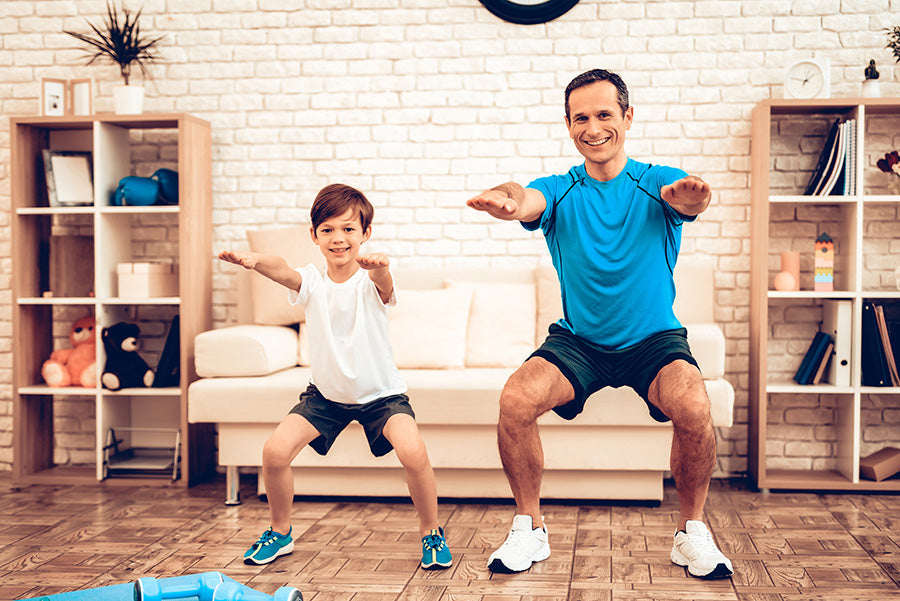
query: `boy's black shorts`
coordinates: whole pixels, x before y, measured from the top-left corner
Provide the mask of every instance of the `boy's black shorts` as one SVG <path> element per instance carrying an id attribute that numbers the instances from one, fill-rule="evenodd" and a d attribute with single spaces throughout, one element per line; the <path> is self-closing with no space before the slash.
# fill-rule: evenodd
<path id="1" fill-rule="evenodd" d="M 383 456 L 394 449 L 383 433 L 384 425 L 391 416 L 402 413 L 416 418 L 406 394 L 401 394 L 380 398 L 364 404 L 345 404 L 327 400 L 314 385 L 310 384 L 305 392 L 300 395 L 299 402 L 288 412 L 300 415 L 309 421 L 321 435 L 309 444 L 320 455 L 326 455 L 340 433 L 354 420 L 359 422 L 363 427 L 372 453 L 377 457 Z"/>
<path id="2" fill-rule="evenodd" d="M 553 409 L 557 414 L 569 421 L 582 412 L 587 398 L 596 391 L 607 386 L 615 387 L 630 386 L 645 400 L 651 416 L 658 422 L 667 422 L 670 418 L 649 401 L 648 392 L 650 385 L 662 367 L 675 360 L 682 359 L 699 368 L 691 353 L 686 337 L 687 329 L 681 328 L 659 332 L 631 346 L 617 350 L 610 350 L 591 343 L 555 323 L 550 326 L 548 335 L 544 342 L 531 356 L 541 357 L 556 366 L 569 381 L 575 390 L 574 400 Z"/>

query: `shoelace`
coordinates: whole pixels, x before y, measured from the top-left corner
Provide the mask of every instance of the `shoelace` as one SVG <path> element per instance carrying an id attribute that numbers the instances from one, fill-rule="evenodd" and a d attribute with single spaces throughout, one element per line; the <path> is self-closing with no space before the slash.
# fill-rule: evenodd
<path id="1" fill-rule="evenodd" d="M 690 559 L 694 559 L 700 555 L 703 551 L 714 552 L 718 552 L 710 532 L 708 530 L 701 534 L 686 534 L 688 540 L 691 544 L 691 555 Z"/>
<path id="2" fill-rule="evenodd" d="M 267 545 L 274 541 L 279 535 L 274 532 L 271 527 L 262 534 L 258 540 L 254 545 L 256 548 Z"/>
<path id="3" fill-rule="evenodd" d="M 531 533 L 526 530 L 511 530 L 503 546 L 510 546 L 519 549 L 523 548 L 529 539 Z"/>
<path id="4" fill-rule="evenodd" d="M 444 541 L 439 534 L 429 534 L 424 539 L 424 545 L 426 549 L 433 549 L 440 550 L 442 547 L 443 549 Z"/>

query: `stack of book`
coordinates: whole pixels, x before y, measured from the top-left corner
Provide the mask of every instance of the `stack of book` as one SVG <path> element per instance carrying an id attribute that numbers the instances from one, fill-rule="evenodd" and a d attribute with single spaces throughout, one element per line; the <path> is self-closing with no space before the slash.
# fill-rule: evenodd
<path id="1" fill-rule="evenodd" d="M 794 381 L 801 385 L 818 384 L 821 382 L 834 348 L 834 339 L 831 334 L 820 331 L 817 332 L 801 362 L 800 366 L 794 376 Z"/>
<path id="2" fill-rule="evenodd" d="M 897 366 L 897 357 L 900 352 L 900 305 L 894 304 L 886 305 L 867 302 L 863 303 L 862 323 L 862 340 L 861 373 L 863 386 L 892 387 L 900 387 L 900 377 Z"/>
<path id="3" fill-rule="evenodd" d="M 830 129 L 815 169 L 812 174 L 803 195 L 819 196 L 836 195 L 853 195 L 857 193 L 856 187 L 857 173 L 857 122 L 854 118 L 843 121 L 836 119 Z"/>

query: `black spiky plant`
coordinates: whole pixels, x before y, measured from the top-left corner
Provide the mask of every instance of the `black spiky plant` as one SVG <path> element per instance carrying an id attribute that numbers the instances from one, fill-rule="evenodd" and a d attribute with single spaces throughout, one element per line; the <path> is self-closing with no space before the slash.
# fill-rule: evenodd
<path id="1" fill-rule="evenodd" d="M 152 79 L 147 65 L 160 60 L 158 44 L 165 36 L 151 37 L 142 36 L 139 23 L 141 8 L 135 14 L 123 6 L 120 15 L 115 6 L 108 2 L 106 19 L 103 24 L 99 27 L 87 21 L 94 34 L 85 34 L 64 30 L 64 32 L 89 46 L 87 66 L 99 60 L 108 60 L 118 66 L 125 85 L 129 85 L 132 67 L 136 65 L 147 79 Z"/>
<path id="2" fill-rule="evenodd" d="M 891 49 L 897 63 L 900 63 L 900 26 L 895 26 L 891 28 L 885 28 L 884 30 L 888 39 L 888 42 L 885 47 Z"/>

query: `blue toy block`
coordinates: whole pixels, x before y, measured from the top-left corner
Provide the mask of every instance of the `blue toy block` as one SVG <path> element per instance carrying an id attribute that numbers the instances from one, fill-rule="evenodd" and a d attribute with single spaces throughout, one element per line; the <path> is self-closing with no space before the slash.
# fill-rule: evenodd
<path id="1" fill-rule="evenodd" d="M 166 600 L 189 601 L 302 601 L 302 595 L 299 590 L 293 587 L 281 587 L 271 596 L 248 587 L 218 572 L 205 573 L 159 579 L 148 577 L 137 580 L 134 586 L 134 601 L 162 601 Z"/>

